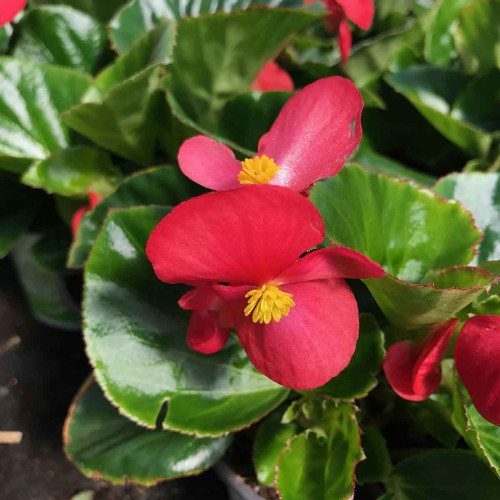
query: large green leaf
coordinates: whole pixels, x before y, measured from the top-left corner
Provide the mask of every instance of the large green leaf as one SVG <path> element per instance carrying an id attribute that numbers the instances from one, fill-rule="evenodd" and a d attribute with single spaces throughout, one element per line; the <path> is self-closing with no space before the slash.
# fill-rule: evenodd
<path id="1" fill-rule="evenodd" d="M 274 58 L 288 38 L 294 33 L 320 18 L 316 15 L 302 11 L 271 9 L 257 9 L 245 12 L 230 14 L 217 14 L 205 17 L 184 19 L 179 22 L 172 69 L 172 92 L 187 115 L 203 126 L 214 129 L 218 115 L 228 100 L 249 89 L 257 74 L 267 61 Z"/>
<path id="2" fill-rule="evenodd" d="M 500 31 L 498 19 L 500 19 L 500 0 L 478 0 L 461 12 L 455 32 L 455 41 L 458 52 L 465 67 L 469 73 L 478 73 L 485 74 L 493 68 L 500 68 Z"/>
<path id="3" fill-rule="evenodd" d="M 33 252 L 33 248 L 40 239 L 40 235 L 29 234 L 20 239 L 12 252 L 18 275 L 22 286 L 35 317 L 40 321 L 54 327 L 76 330 L 80 329 L 80 315 L 76 304 L 70 296 L 66 288 L 61 275 L 56 273 L 40 264 Z"/>
<path id="4" fill-rule="evenodd" d="M 147 426 L 154 427 L 164 402 L 168 401 L 167 411 L 163 425 L 167 428 L 205 435 L 216 435 L 246 426 L 262 417 L 282 402 L 289 390 L 272 382 L 254 368 L 237 342 L 232 338 L 222 351 L 209 356 L 194 352 L 186 346 L 185 337 L 187 322 L 186 313 L 180 310 L 176 302 L 183 290 L 163 283 L 157 279 L 145 254 L 145 245 L 151 231 L 167 212 L 165 208 L 139 207 L 110 213 L 94 246 L 85 267 L 84 318 L 84 331 L 88 355 L 96 370 L 96 377 L 110 399 L 121 408 L 122 413 Z"/>
<path id="5" fill-rule="evenodd" d="M 471 212 L 474 217 L 476 225 L 484 231 L 484 237 L 479 247 L 478 262 L 500 260 L 500 173 L 457 173 L 443 178 L 436 184 L 434 191 L 447 199 L 455 199 L 461 202 Z"/>
<path id="6" fill-rule="evenodd" d="M 426 66 L 416 66 L 385 77 L 387 81 L 397 91 L 404 95 L 427 120 L 445 137 L 473 156 L 485 156 L 489 149 L 492 141 L 491 135 L 475 124 L 465 121 L 458 116 L 462 113 L 454 109 L 454 104 L 466 88 L 468 81 L 466 77 L 456 70 Z M 492 86 L 490 97 L 494 103 L 495 90 Z M 489 99 L 484 94 L 481 99 Z"/>
<path id="7" fill-rule="evenodd" d="M 119 53 L 126 52 L 137 38 L 154 27 L 160 18 L 166 18 L 174 22 L 186 17 L 196 17 L 221 11 L 227 12 L 243 10 L 253 5 L 268 5 L 274 7 L 299 7 L 303 5 L 301 0 L 132 0 L 122 9 L 116 15 L 110 23 L 110 31 L 115 46 Z"/>
<path id="8" fill-rule="evenodd" d="M 288 440 L 296 435 L 302 430 L 297 422 L 281 423 L 282 412 L 276 411 L 271 414 L 260 424 L 255 438 L 253 450 L 253 460 L 258 481 L 261 484 L 273 486 L 276 473 L 276 467 L 279 461 L 281 454 L 285 448 Z"/>
<path id="9" fill-rule="evenodd" d="M 451 498 L 458 500 L 470 500 L 474 499 L 489 500 L 498 499 L 500 483 L 488 467 L 471 452 L 460 450 L 447 451 L 443 450 L 436 450 L 416 455 L 406 459 L 397 464 L 390 482 L 392 491 L 396 500 L 440 500 Z"/>
<path id="10" fill-rule="evenodd" d="M 48 158 L 35 163 L 25 172 L 22 178 L 23 182 L 31 186 L 44 189 L 48 192 L 66 196 L 77 195 L 86 195 L 90 190 L 104 195 L 111 191 L 118 183 L 121 177 L 119 169 L 112 164 L 108 154 L 101 150 L 85 146 L 70 148 L 55 153 Z"/>
<path id="11" fill-rule="evenodd" d="M 453 31 L 456 26 L 458 16 L 462 9 L 475 1 L 473 0 L 439 0 L 434 7 L 430 23 L 429 28 L 426 34 L 425 45 L 425 54 L 427 61 L 436 66 L 447 66 L 456 56 L 455 46 L 453 38 Z"/>
<path id="12" fill-rule="evenodd" d="M 92 82 L 90 77 L 77 71 L 59 67 L 42 65 L 13 59 L 6 57 L 0 57 L 0 86 L 3 90 L 0 94 L 0 169 L 6 169 L 16 172 L 21 172 L 34 160 L 44 159 L 52 153 L 69 145 L 69 132 L 60 119 L 60 114 L 78 103 Z"/>
<path id="13" fill-rule="evenodd" d="M 387 445 L 383 436 L 377 426 L 373 425 L 363 426 L 362 443 L 362 448 L 367 458 L 359 464 L 356 470 L 357 480 L 362 483 L 369 482 L 381 482 L 387 480 L 392 470 L 392 464 Z"/>
<path id="14" fill-rule="evenodd" d="M 104 23 L 108 22 L 115 12 L 122 6 L 130 0 L 31 0 L 31 4 L 42 5 L 68 5 L 89 15 Z"/>
<path id="15" fill-rule="evenodd" d="M 41 194 L 30 188 L 22 185 L 14 175 L 8 173 L 0 172 L 0 259 L 7 255 L 19 237 L 28 229 L 36 215 L 42 200 Z"/>
<path id="16" fill-rule="evenodd" d="M 150 486 L 162 480 L 197 474 L 214 465 L 222 456 L 231 442 L 231 436 L 216 438 L 199 438 L 170 431 L 146 429 L 127 419 L 105 398 L 99 386 L 91 378 L 83 385 L 72 404 L 66 422 L 63 435 L 65 452 L 84 474 L 96 478 L 104 478 L 115 483 L 133 482 Z"/>
<path id="17" fill-rule="evenodd" d="M 173 206 L 193 195 L 190 183 L 177 167 L 160 167 L 143 171 L 129 177 L 122 182 L 115 192 L 104 199 L 92 210 L 85 214 L 81 221 L 68 257 L 68 266 L 72 268 L 81 267 L 88 256 L 91 248 L 102 226 L 104 220 L 109 210 L 119 208 L 129 208 L 135 206 L 153 204 Z"/>
<path id="18" fill-rule="evenodd" d="M 157 90 L 160 79 L 161 67 L 153 66 L 135 76 L 112 89 L 101 102 L 87 102 L 74 107 L 63 115 L 64 122 L 70 127 L 93 141 L 97 144 L 123 157 L 145 166 L 152 160 L 157 134 L 157 108 L 160 95 Z"/>
<path id="19" fill-rule="evenodd" d="M 361 252 L 382 265 L 389 274 L 382 278 L 365 280 L 376 300 L 390 321 L 403 328 L 414 328 L 431 324 L 448 318 L 464 307 L 483 291 L 485 287 L 495 279 L 493 275 L 479 269 L 468 269 L 458 268 L 441 275 L 434 285 L 426 284 L 425 278 L 431 270 L 466 264 L 475 256 L 474 246 L 481 240 L 481 233 L 474 225 L 471 216 L 456 202 L 448 202 L 412 184 L 367 171 L 357 165 L 348 165 L 336 176 L 314 185 L 310 198 L 322 214 L 326 229 L 325 245 L 333 241 Z M 448 285 L 445 291 L 439 285 Z M 457 240 L 457 233 L 462 237 Z"/>
<path id="20" fill-rule="evenodd" d="M 18 32 L 13 53 L 16 57 L 40 63 L 45 63 L 66 66 L 91 73 L 97 68 L 98 63 L 106 44 L 106 34 L 104 28 L 91 17 L 69 7 L 57 6 L 55 7 L 43 7 L 32 9 L 25 15 L 17 28 Z"/>
<path id="21" fill-rule="evenodd" d="M 360 445 L 360 430 L 355 418 L 356 408 L 348 403 L 337 403 L 331 400 L 325 400 L 323 414 L 318 422 L 311 429 L 289 440 L 287 448 L 283 451 L 278 467 L 278 473 L 276 481 L 278 490 L 284 500 L 306 499 L 325 500 L 341 500 L 352 497 L 355 477 L 354 470 L 358 462 L 365 457 Z"/>
<path id="22" fill-rule="evenodd" d="M 359 336 L 355 352 L 347 368 L 322 387 L 308 391 L 299 391 L 303 394 L 314 393 L 330 396 L 337 399 L 352 400 L 366 396 L 377 384 L 377 375 L 381 368 L 382 362 L 385 356 L 384 343 L 384 336 L 373 316 L 366 314 L 361 314 L 360 321 Z"/>

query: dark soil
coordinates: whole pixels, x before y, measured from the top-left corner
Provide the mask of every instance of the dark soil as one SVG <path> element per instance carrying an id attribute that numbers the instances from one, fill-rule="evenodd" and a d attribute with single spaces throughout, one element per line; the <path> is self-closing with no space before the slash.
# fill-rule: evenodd
<path id="1" fill-rule="evenodd" d="M 162 483 L 152 488 L 147 488 L 133 485 L 113 486 L 105 481 L 86 478 L 65 456 L 62 450 L 61 432 L 66 413 L 74 394 L 90 372 L 84 349 L 81 333 L 54 329 L 44 326 L 34 320 L 22 294 L 14 272 L 8 261 L 0 261 L 0 431 L 22 431 L 23 437 L 21 444 L 0 444 L 0 500 L 68 500 L 78 493 L 86 491 L 94 492 L 93 500 L 224 500 L 228 498 L 224 486 L 211 470 L 199 476 Z"/>

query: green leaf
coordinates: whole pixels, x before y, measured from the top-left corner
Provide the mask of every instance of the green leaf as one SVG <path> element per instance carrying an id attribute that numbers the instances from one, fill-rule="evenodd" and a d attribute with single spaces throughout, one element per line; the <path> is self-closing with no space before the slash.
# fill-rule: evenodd
<path id="1" fill-rule="evenodd" d="M 461 12 L 455 32 L 455 43 L 463 65 L 468 73 L 479 73 L 484 74 L 495 67 L 500 69 L 500 33 L 498 20 L 500 17 L 500 0 L 480 0 L 475 2 Z"/>
<path id="2" fill-rule="evenodd" d="M 432 285 L 424 285 L 424 278 L 431 270 L 463 265 L 470 261 L 475 255 L 474 247 L 481 240 L 481 233 L 474 225 L 470 215 L 457 202 L 447 202 L 425 190 L 420 189 L 412 183 L 404 182 L 365 170 L 360 166 L 348 165 L 336 176 L 315 185 L 311 192 L 311 200 L 322 214 L 326 229 L 325 246 L 333 241 L 357 250 L 382 265 L 389 274 L 380 279 L 364 280 L 377 302 L 390 321 L 403 328 L 417 328 L 447 319 L 471 302 L 495 277 L 481 270 L 465 271 L 461 268 L 452 270 L 444 276 L 452 289 L 444 291 Z"/>
<path id="3" fill-rule="evenodd" d="M 70 127 L 99 145 L 125 158 L 146 166 L 151 162 L 153 156 L 157 133 L 157 123 L 156 110 L 160 95 L 157 90 L 160 79 L 161 67 L 153 66 L 121 84 L 114 87 L 104 98 L 101 102 L 87 102 L 74 107 L 63 115 L 64 122 Z"/>
<path id="4" fill-rule="evenodd" d="M 434 191 L 445 198 L 458 200 L 471 212 L 475 220 L 476 225 L 484 231 L 484 237 L 479 247 L 478 262 L 483 262 L 495 260 L 500 260 L 500 173 L 456 173 L 443 178 L 436 184 Z"/>
<path id="5" fill-rule="evenodd" d="M 110 31 L 115 47 L 119 53 L 126 52 L 137 38 L 154 27 L 160 18 L 166 18 L 172 21 L 177 21 L 186 17 L 196 17 L 221 11 L 227 12 L 243 10 L 253 5 L 268 5 L 274 7 L 299 7 L 303 5 L 301 0 L 169 0 L 132 0 L 116 14 L 110 24 Z"/>
<path id="6" fill-rule="evenodd" d="M 363 452 L 360 445 L 360 430 L 355 418 L 356 408 L 352 405 L 328 400 L 322 422 L 322 433 L 310 430 L 289 440 L 288 445 L 283 453 L 278 467 L 277 488 L 283 500 L 295 499 L 299 498 L 321 500 L 340 500 L 352 497 L 354 486 L 354 470 L 358 462 L 364 458 Z"/>
<path id="7" fill-rule="evenodd" d="M 261 484 L 270 486 L 274 485 L 274 480 L 276 473 L 276 467 L 279 461 L 281 453 L 285 448 L 289 439 L 300 433 L 301 427 L 295 422 L 284 424 L 281 421 L 281 412 L 277 411 L 271 414 L 260 424 L 255 438 L 253 452 L 253 460 L 258 481 Z"/>
<path id="8" fill-rule="evenodd" d="M 427 61 L 436 66 L 447 66 L 457 56 L 453 36 L 453 32 L 457 22 L 459 14 L 464 8 L 474 2 L 474 0 L 439 0 L 434 7 L 428 31 L 427 30 L 425 41 L 425 54 Z"/>
<path id="9" fill-rule="evenodd" d="M 101 150 L 85 146 L 70 148 L 55 153 L 47 159 L 35 163 L 22 175 L 22 181 L 30 186 L 44 189 L 49 193 L 54 193 L 66 196 L 71 196 L 75 195 L 86 196 L 89 191 L 105 194 L 113 190 L 120 180 L 121 176 L 119 169 L 112 164 L 108 154 Z"/>
<path id="10" fill-rule="evenodd" d="M 62 275 L 66 272 L 65 262 L 67 254 L 67 250 L 71 242 L 72 236 L 69 227 L 62 225 L 56 225 L 46 230 L 32 248 L 32 254 L 35 260 L 43 267 L 49 270 Z"/>
<path id="11" fill-rule="evenodd" d="M 223 350 L 210 356 L 191 351 L 186 344 L 187 315 L 175 303 L 185 289 L 167 285 L 157 279 L 145 254 L 145 245 L 150 233 L 168 211 L 164 208 L 140 207 L 110 212 L 85 267 L 84 318 L 84 333 L 89 357 L 96 370 L 96 378 L 112 402 L 120 407 L 121 412 L 143 425 L 154 427 L 164 402 L 168 400 L 167 414 L 163 423 L 165 428 L 203 435 L 217 435 L 247 426 L 263 417 L 283 401 L 290 390 L 272 382 L 254 368 L 237 342 L 231 339 Z"/>
<path id="12" fill-rule="evenodd" d="M 101 228 L 104 220 L 109 210 L 119 208 L 129 208 L 134 206 L 154 204 L 167 204 L 173 206 L 190 197 L 194 194 L 190 183 L 177 167 L 160 167 L 139 172 L 125 179 L 113 193 L 104 199 L 92 210 L 85 214 L 81 221 L 76 235 L 68 256 L 68 267 L 73 268 L 80 268 L 87 258 Z"/>
<path id="13" fill-rule="evenodd" d="M 366 458 L 357 466 L 356 471 L 357 480 L 361 483 L 378 482 L 385 482 L 388 478 L 392 470 L 392 464 L 391 460 L 384 437 L 376 426 L 373 425 L 363 426 L 362 445 Z"/>
<path id="14" fill-rule="evenodd" d="M 145 34 L 134 42 L 129 52 L 126 53 L 117 58 L 114 62 L 100 73 L 95 80 L 95 84 L 99 91 L 104 94 L 114 87 L 148 67 L 157 63 L 161 63 L 166 64 L 171 62 L 171 56 L 175 39 L 175 35 L 176 25 L 166 20 L 161 20 L 159 24 L 153 29 Z"/>
<path id="15" fill-rule="evenodd" d="M 458 118 L 461 112 L 454 111 L 453 107 L 459 96 L 465 89 L 468 82 L 467 78 L 456 70 L 426 66 L 417 66 L 386 77 L 387 82 L 398 92 L 405 96 L 426 119 L 445 137 L 473 156 L 485 156 L 489 149 L 492 141 L 491 135 L 475 125 Z"/>
<path id="16" fill-rule="evenodd" d="M 66 329 L 80 330 L 80 315 L 76 305 L 68 293 L 61 275 L 56 273 L 41 265 L 33 254 L 33 248 L 42 236 L 30 234 L 19 240 L 12 253 L 21 284 L 35 317 L 40 321 L 54 327 Z"/>
<path id="17" fill-rule="evenodd" d="M 266 62 L 274 58 L 286 41 L 292 34 L 318 20 L 319 16 L 303 11 L 271 9 L 258 9 L 234 14 L 217 14 L 205 17 L 184 19 L 179 22 L 172 69 L 172 84 L 171 91 L 186 114 L 202 126 L 214 129 L 219 114 L 227 101 L 248 89 Z M 265 33 L 267 36 L 256 36 L 256 33 Z"/>
<path id="18" fill-rule="evenodd" d="M 118 410 L 105 398 L 99 386 L 90 378 L 84 384 L 76 396 L 69 411 L 64 430 L 64 445 L 66 454 L 84 474 L 90 477 L 107 479 L 115 483 L 123 484 L 131 481 L 145 485 L 153 485 L 162 480 L 197 474 L 209 468 L 219 460 L 231 442 L 231 436 L 216 438 L 199 438 L 170 431 L 150 430 L 139 426 L 121 415 Z"/>
<path id="19" fill-rule="evenodd" d="M 35 217 L 42 201 L 41 194 L 30 188 L 23 186 L 15 176 L 4 172 L 0 172 L 0 259 L 6 256 L 14 245 L 17 240 L 23 233 L 27 231 Z"/>
<path id="20" fill-rule="evenodd" d="M 13 27 L 9 24 L 3 25 L 5 26 L 0 27 L 0 54 L 2 54 L 6 52 L 8 48 L 11 38 L 13 31 Z"/>
<path id="21" fill-rule="evenodd" d="M 491 467 L 500 478 L 500 427 L 491 423 L 482 417 L 474 406 L 471 404 L 468 405 L 466 413 L 468 425 L 467 431 L 475 433 L 475 438 L 477 441 L 477 450 L 480 451 Z"/>
<path id="22" fill-rule="evenodd" d="M 497 500 L 500 484 L 494 474 L 489 470 L 488 466 L 481 462 L 472 452 L 460 450 L 437 450 L 416 455 L 402 461 L 396 465 L 391 481 L 396 500 L 442 500 L 446 498 L 452 498 L 456 500 L 470 500 L 474 499 L 489 500 Z"/>
<path id="23" fill-rule="evenodd" d="M 20 61 L 6 57 L 0 57 L 0 85 L 3 90 L 0 95 L 0 169 L 6 169 L 17 173 L 21 172 L 34 160 L 40 160 L 69 145 L 69 132 L 60 119 L 60 114 L 78 103 L 92 82 L 89 76 L 74 70 L 58 67 L 41 65 L 24 61 Z"/>
<path id="24" fill-rule="evenodd" d="M 36 62 L 66 66 L 90 73 L 95 71 L 106 45 L 106 33 L 103 27 L 91 17 L 69 7 L 58 6 L 34 8 L 27 13 L 16 28 L 17 34 L 13 55 L 18 58 L 30 60 Z"/>
<path id="25" fill-rule="evenodd" d="M 375 319 L 369 314 L 360 314 L 360 321 L 359 336 L 355 352 L 347 368 L 322 387 L 307 391 L 297 391 L 303 394 L 314 393 L 329 396 L 336 399 L 352 400 L 366 396 L 377 384 L 377 379 L 376 375 L 380 372 L 382 362 L 385 356 L 384 341 L 384 337 Z"/>

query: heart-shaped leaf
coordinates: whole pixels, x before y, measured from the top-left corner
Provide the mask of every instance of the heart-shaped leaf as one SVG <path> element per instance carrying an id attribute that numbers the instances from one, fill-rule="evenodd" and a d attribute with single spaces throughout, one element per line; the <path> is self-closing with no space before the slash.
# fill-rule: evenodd
<path id="1" fill-rule="evenodd" d="M 74 70 L 52 66 L 43 65 L 2 57 L 0 61 L 0 85 L 3 90 L 0 95 L 0 169 L 6 169 L 15 172 L 22 172 L 34 160 L 40 160 L 69 145 L 69 132 L 60 119 L 60 114 L 78 103 L 92 82 L 90 77 Z"/>
<path id="2" fill-rule="evenodd" d="M 290 390 L 272 382 L 254 368 L 237 342 L 231 339 L 224 349 L 216 354 L 205 355 L 189 350 L 185 341 L 187 322 L 186 314 L 175 304 L 182 292 L 178 287 L 166 285 L 157 279 L 145 254 L 145 245 L 151 231 L 168 211 L 164 208 L 140 207 L 110 213 L 85 265 L 84 332 L 89 357 L 96 370 L 96 377 L 108 397 L 121 408 L 122 413 L 147 426 L 154 427 L 164 402 L 169 401 L 163 427 L 203 435 L 217 435 L 246 426 L 260 419 L 283 401 Z"/>
<path id="3" fill-rule="evenodd" d="M 55 153 L 47 159 L 34 163 L 24 174 L 22 178 L 23 182 L 33 187 L 42 188 L 49 193 L 54 193 L 66 196 L 78 195 L 83 196 L 92 191 L 102 194 L 110 192 L 119 183 L 121 176 L 120 170 L 112 164 L 108 154 L 101 150 L 85 146 L 80 146 L 63 150 Z"/>
<path id="4" fill-rule="evenodd" d="M 99 386 L 90 378 L 83 385 L 72 404 L 66 421 L 63 435 L 65 452 L 85 475 L 96 478 L 104 478 L 115 483 L 126 483 L 130 481 L 150 486 L 162 480 L 197 474 L 209 468 L 221 458 L 232 440 L 230 436 L 215 438 L 199 438 L 170 431 L 146 429 L 127 419 L 105 398 Z"/>
<path id="5" fill-rule="evenodd" d="M 159 167 L 152 169 L 141 171 L 125 179 L 119 186 L 116 191 L 104 199 L 92 210 L 85 214 L 82 218 L 68 257 L 68 266 L 72 268 L 81 267 L 87 258 L 91 248 L 102 226 L 104 220 L 109 210 L 120 208 L 129 208 L 135 206 L 150 204 L 167 204 L 173 206 L 190 197 L 194 194 L 192 190 L 192 185 L 177 167 Z"/>
<path id="6" fill-rule="evenodd" d="M 54 64 L 69 67 L 90 73 L 95 71 L 106 44 L 106 33 L 103 27 L 91 17 L 69 7 L 58 6 L 54 7 L 41 7 L 30 10 L 23 18 L 16 29 L 19 30 L 14 47 L 13 55 L 18 58 L 25 59 L 40 63 Z"/>

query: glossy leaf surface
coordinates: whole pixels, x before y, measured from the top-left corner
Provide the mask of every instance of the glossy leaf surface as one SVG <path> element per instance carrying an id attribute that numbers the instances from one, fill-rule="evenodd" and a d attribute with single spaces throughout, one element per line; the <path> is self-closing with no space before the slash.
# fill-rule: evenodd
<path id="1" fill-rule="evenodd" d="M 85 268 L 84 333 L 89 357 L 96 370 L 96 377 L 110 399 L 121 408 L 122 412 L 143 425 L 153 427 L 164 402 L 168 400 L 167 414 L 163 423 L 166 428 L 204 435 L 216 435 L 240 428 L 260 419 L 283 401 L 289 390 L 274 383 L 256 371 L 237 342 L 231 339 L 223 350 L 213 355 L 203 355 L 187 348 L 185 338 L 187 323 L 186 315 L 176 304 L 184 289 L 164 284 L 156 278 L 144 251 L 150 232 L 167 212 L 165 208 L 139 207 L 110 213 L 94 246 Z"/>
<path id="2" fill-rule="evenodd" d="M 127 0 L 49 0 L 31 0 L 31 3 L 39 5 L 43 5 L 47 4 L 52 5 L 68 5 L 76 9 L 86 13 L 103 23 L 106 23 L 119 8 L 129 1 Z"/>

